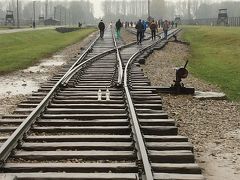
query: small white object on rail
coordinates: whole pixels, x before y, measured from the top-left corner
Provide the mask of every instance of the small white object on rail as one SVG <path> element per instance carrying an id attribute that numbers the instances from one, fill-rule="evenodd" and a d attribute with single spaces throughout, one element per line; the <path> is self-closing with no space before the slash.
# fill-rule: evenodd
<path id="1" fill-rule="evenodd" d="M 97 94 L 98 96 L 98 101 L 101 101 L 102 99 L 102 94 L 101 89 L 99 89 Z"/>
<path id="2" fill-rule="evenodd" d="M 110 92 L 108 88 L 107 87 L 106 94 L 106 101 L 109 101 L 110 99 Z"/>

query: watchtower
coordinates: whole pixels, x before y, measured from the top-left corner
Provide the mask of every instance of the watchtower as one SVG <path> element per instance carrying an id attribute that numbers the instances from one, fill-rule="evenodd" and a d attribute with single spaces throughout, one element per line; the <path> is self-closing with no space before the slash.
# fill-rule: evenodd
<path id="1" fill-rule="evenodd" d="M 39 16 L 39 23 L 40 25 L 44 25 L 44 19 L 45 21 L 44 16 Z"/>
<path id="2" fill-rule="evenodd" d="M 218 25 L 226 25 L 224 26 L 228 25 L 228 16 L 227 9 L 219 9 L 218 17 L 217 24 Z"/>
<path id="3" fill-rule="evenodd" d="M 13 11 L 7 10 L 5 21 L 5 25 L 12 24 L 10 25 L 15 25 L 14 14 L 13 16 Z"/>

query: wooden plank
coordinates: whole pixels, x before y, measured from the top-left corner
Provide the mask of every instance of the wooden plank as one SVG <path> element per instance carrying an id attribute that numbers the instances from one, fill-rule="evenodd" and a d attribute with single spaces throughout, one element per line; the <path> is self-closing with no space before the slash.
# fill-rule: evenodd
<path id="1" fill-rule="evenodd" d="M 76 150 L 109 150 L 113 151 L 116 150 L 121 151 L 125 151 L 132 150 L 133 148 L 133 143 L 129 142 L 93 142 L 95 143 L 89 142 L 57 142 L 47 143 L 43 142 L 45 143 L 22 143 L 24 144 L 20 147 L 24 150 L 31 151 L 52 151 L 61 149 Z"/>
<path id="2" fill-rule="evenodd" d="M 152 162 L 155 163 L 194 163 L 194 156 L 192 152 L 187 150 L 181 150 L 163 151 L 157 151 L 149 150 L 149 156 Z"/>
<path id="3" fill-rule="evenodd" d="M 137 113 L 138 117 L 143 118 L 151 118 L 149 119 L 153 118 L 152 119 L 156 118 L 161 119 L 167 119 L 168 118 L 168 114 L 166 113 L 138 113 L 138 115 Z"/>
<path id="4" fill-rule="evenodd" d="M 89 173 L 91 174 L 87 173 L 12 173 L 8 175 L 15 176 L 20 180 L 33 180 L 31 179 L 38 180 L 96 180 L 108 180 L 106 179 L 113 180 L 136 180 L 136 177 L 139 175 L 135 173 Z"/>
<path id="5" fill-rule="evenodd" d="M 28 117 L 28 115 L 12 114 L 14 115 L 6 115 L 2 116 L 2 119 L 24 119 Z"/>
<path id="6" fill-rule="evenodd" d="M 27 142 L 32 141 L 36 141 L 53 142 L 83 142 L 87 141 L 94 142 L 131 142 L 132 138 L 131 139 L 130 135 L 57 135 L 55 136 L 28 136 L 27 139 L 24 140 Z"/>
<path id="7" fill-rule="evenodd" d="M 43 126 L 127 126 L 129 125 L 129 121 L 126 119 L 111 119 L 107 120 L 103 119 L 91 120 L 74 120 L 76 119 L 68 120 L 53 120 L 55 119 L 44 120 L 40 119 L 36 124 Z"/>
<path id="8" fill-rule="evenodd" d="M 189 142 L 147 142 L 146 145 L 147 143 L 147 148 L 150 150 L 161 150 L 159 151 L 168 150 L 189 150 L 193 152 L 193 145 Z"/>
<path id="9" fill-rule="evenodd" d="M 140 124 L 143 126 L 174 126 L 175 124 L 175 120 L 171 119 L 139 119 Z"/>
<path id="10" fill-rule="evenodd" d="M 149 135 L 144 135 L 145 140 L 148 142 L 188 142 L 188 138 L 184 136 L 165 136 Z"/>
<path id="11" fill-rule="evenodd" d="M 154 126 L 142 126 L 141 128 L 144 134 L 147 135 L 165 135 L 163 136 L 170 135 L 177 135 L 178 131 L 177 127 L 173 126 L 156 126 L 158 127 Z"/>
<path id="12" fill-rule="evenodd" d="M 139 103 L 134 105 L 136 108 L 145 107 L 157 110 L 162 110 L 162 104 L 151 104 L 143 103 Z"/>
<path id="13" fill-rule="evenodd" d="M 137 172 L 138 170 L 136 163 L 6 163 L 3 168 L 4 172 L 40 172 L 38 171 L 45 172 L 58 172 L 62 171 L 67 172 L 80 172 L 84 173 L 89 172 L 87 173 L 100 172 L 106 172 L 108 173 L 110 171 L 115 173 L 118 172 L 124 173 Z"/>
<path id="14" fill-rule="evenodd" d="M 18 127 L 12 126 L 14 127 L 2 126 L 4 127 L 0 127 L 0 132 L 2 133 L 15 131 L 17 128 Z"/>
<path id="15" fill-rule="evenodd" d="M 12 124 L 19 124 L 23 122 L 25 120 L 23 119 L 0 119 L 0 125 L 9 124 L 7 125 Z"/>
<path id="16" fill-rule="evenodd" d="M 84 160 L 129 160 L 135 160 L 135 156 L 134 152 L 130 151 L 17 151 L 13 157 L 14 158 L 20 158 L 26 160 L 44 160 L 42 161 L 49 160 L 64 160 L 69 159 L 76 158 Z"/>
<path id="17" fill-rule="evenodd" d="M 20 104 L 16 107 L 23 108 L 33 108 L 37 107 L 38 104 L 35 104 L 31 103 L 33 104 L 28 103 L 30 104 L 26 103 L 22 103 Z"/>
<path id="18" fill-rule="evenodd" d="M 116 114 L 114 113 L 118 114 L 122 114 L 126 113 L 126 110 L 121 108 L 122 109 L 99 109 L 101 108 L 93 109 L 81 109 L 65 108 L 47 108 L 45 112 L 47 113 L 45 114 L 87 114 L 85 113 L 94 114 Z"/>
<path id="19" fill-rule="evenodd" d="M 58 115 L 54 114 L 43 114 L 42 117 L 48 119 L 82 119 L 80 118 L 89 119 L 104 119 L 121 118 L 126 118 L 127 116 L 127 114 L 123 114 L 125 113 L 121 114 L 56 114 Z"/>
<path id="20" fill-rule="evenodd" d="M 125 102 L 122 100 L 116 100 L 104 101 L 106 100 L 98 101 L 97 99 L 95 100 L 80 100 L 82 101 L 78 100 L 59 100 L 53 99 L 53 101 L 51 102 L 58 104 L 122 104 Z M 33 102 L 35 101 L 30 101 Z"/>
<path id="21" fill-rule="evenodd" d="M 157 180 L 204 180 L 206 179 L 202 176 L 204 175 L 200 175 L 184 174 L 180 174 L 164 173 L 154 173 L 154 179 Z"/>
<path id="22" fill-rule="evenodd" d="M 110 107 L 114 109 L 124 108 L 126 106 L 123 104 L 101 104 L 98 103 L 94 104 L 50 104 L 50 106 L 48 107 L 59 108 L 63 107 L 66 108 L 70 107 L 73 108 L 108 108 Z"/>
<path id="23" fill-rule="evenodd" d="M 57 94 L 60 96 L 87 96 L 91 95 L 89 96 L 95 95 L 95 96 L 97 95 L 97 91 L 80 91 L 78 92 L 61 92 Z M 111 93 L 111 95 L 116 96 L 114 95 L 120 96 L 122 93 L 119 91 L 120 92 L 114 91 L 109 93 Z"/>
<path id="24" fill-rule="evenodd" d="M 85 96 L 87 95 L 81 96 L 58 96 L 54 98 L 57 100 L 74 100 L 78 99 L 79 101 L 87 99 L 90 100 L 96 100 L 98 99 L 97 92 L 96 93 L 96 94 L 92 96 Z M 124 98 L 120 95 L 118 96 L 114 95 L 114 97 L 111 93 L 111 99 L 114 100 L 121 100 Z M 105 92 L 103 92 L 102 97 L 105 97 Z"/>
<path id="25" fill-rule="evenodd" d="M 86 133 L 94 133 L 94 134 L 98 133 L 102 133 L 107 134 L 105 133 L 122 134 L 129 134 L 131 130 L 130 129 L 129 127 L 121 126 L 108 126 L 110 127 L 102 126 L 104 127 L 99 126 L 93 127 L 95 126 L 90 126 L 86 127 L 34 127 L 31 129 L 32 131 L 43 132 L 53 133 L 60 132 L 68 132 Z"/>
<path id="26" fill-rule="evenodd" d="M 0 141 L 5 141 L 9 138 L 5 136 L 6 137 L 1 136 L 0 139 Z"/>
<path id="27" fill-rule="evenodd" d="M 139 107 L 141 108 L 136 108 L 136 112 L 139 113 L 146 113 L 151 114 L 158 113 L 162 113 L 166 112 L 162 110 L 157 110 L 149 109 L 146 107 Z"/>
<path id="28" fill-rule="evenodd" d="M 153 163 L 151 164 L 154 171 L 154 172 L 163 173 L 171 173 L 188 174 L 201 174 L 201 170 L 199 166 L 198 165 L 194 163 L 190 163 L 186 164 L 182 163 L 177 164 L 173 163 Z"/>

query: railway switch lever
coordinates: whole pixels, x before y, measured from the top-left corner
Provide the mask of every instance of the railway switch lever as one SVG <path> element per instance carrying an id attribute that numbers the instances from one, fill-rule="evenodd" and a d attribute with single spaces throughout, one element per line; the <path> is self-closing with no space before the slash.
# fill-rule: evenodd
<path id="1" fill-rule="evenodd" d="M 184 79 L 188 77 L 188 69 L 187 71 L 186 67 L 188 63 L 188 61 L 186 61 L 185 66 L 177 69 L 176 72 L 176 80 L 174 80 L 175 84 L 174 86 L 183 86 L 185 85 L 181 84 L 182 79 Z"/>
<path id="2" fill-rule="evenodd" d="M 157 87 L 157 91 L 161 93 L 178 94 L 193 94 L 195 93 L 195 89 L 193 88 L 186 88 L 182 82 L 182 78 L 183 79 L 187 78 L 189 73 L 187 69 L 186 68 L 188 64 L 188 62 L 187 60 L 184 66 L 185 67 L 181 67 L 176 69 L 176 78 L 173 82 L 175 83 L 170 86 L 172 87 Z"/>
<path id="3" fill-rule="evenodd" d="M 176 80 L 175 78 L 174 83 L 170 88 L 170 92 L 174 93 L 175 94 L 194 94 L 195 91 L 194 88 L 185 88 L 183 82 L 182 84 L 182 79 L 186 79 L 188 77 L 188 73 L 189 74 L 187 69 L 186 68 L 188 64 L 189 60 L 188 62 L 187 60 L 184 66 L 185 67 L 181 67 L 176 70 Z"/>

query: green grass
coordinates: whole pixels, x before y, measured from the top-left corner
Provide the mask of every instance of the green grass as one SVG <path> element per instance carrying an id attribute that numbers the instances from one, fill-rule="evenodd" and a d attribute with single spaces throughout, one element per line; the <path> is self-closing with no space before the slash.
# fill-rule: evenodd
<path id="1" fill-rule="evenodd" d="M 219 27 L 193 26 L 183 26 L 184 31 L 183 38 L 191 43 L 191 56 L 189 66 L 190 66 L 190 70 L 194 75 L 203 79 L 209 82 L 218 86 L 226 93 L 230 100 L 240 101 L 240 28 Z"/>
<path id="2" fill-rule="evenodd" d="M 0 74 L 3 74 L 22 69 L 26 68 L 38 62 L 42 58 L 47 57 L 57 51 L 67 46 L 78 42 L 86 37 L 91 33 L 95 31 L 95 29 L 83 29 L 79 31 L 75 31 L 70 33 L 59 33 L 54 30 L 45 30 L 22 32 L 8 34 L 4 34 L 0 35 Z"/>

